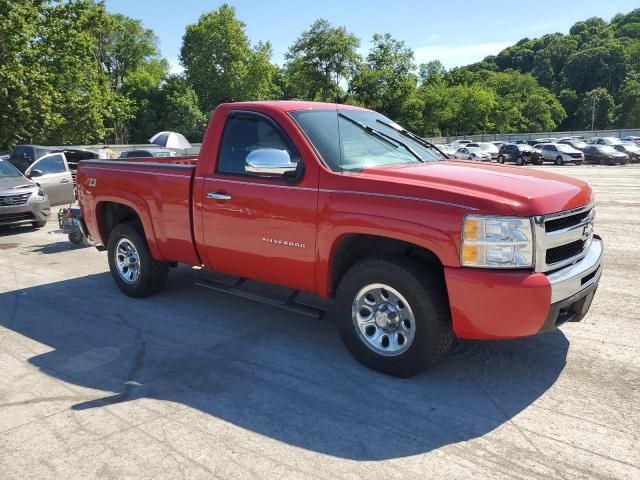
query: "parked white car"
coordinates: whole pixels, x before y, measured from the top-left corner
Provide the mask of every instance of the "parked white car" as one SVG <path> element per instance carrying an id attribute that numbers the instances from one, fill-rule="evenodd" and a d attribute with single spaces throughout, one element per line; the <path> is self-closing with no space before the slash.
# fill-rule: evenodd
<path id="1" fill-rule="evenodd" d="M 451 146 L 452 145 L 446 144 L 437 144 L 439 145 L 435 145 L 435 146 L 450 158 L 455 158 L 456 156 L 456 149 Z"/>
<path id="2" fill-rule="evenodd" d="M 498 159 L 499 148 L 494 144 L 490 142 L 478 142 L 472 143 L 467 145 L 467 147 L 475 147 L 479 148 L 484 152 L 489 154 L 492 160 Z"/>
<path id="3" fill-rule="evenodd" d="M 450 145 L 457 150 L 457 149 L 461 148 L 461 147 L 473 142 L 472 140 L 462 139 L 457 139 L 452 142 L 450 142 Z"/>
<path id="4" fill-rule="evenodd" d="M 469 147 L 465 146 L 460 148 L 456 152 L 456 158 L 461 159 L 467 160 L 482 161 L 491 162 L 491 155 L 485 152 L 478 147 Z"/>
<path id="5" fill-rule="evenodd" d="M 536 163 L 541 164 L 547 161 L 551 161 L 558 165 L 562 165 L 566 163 L 573 163 L 577 165 L 584 163 L 584 153 L 567 144 L 547 143 L 548 144 L 536 145 L 535 148 L 540 152 Z"/>

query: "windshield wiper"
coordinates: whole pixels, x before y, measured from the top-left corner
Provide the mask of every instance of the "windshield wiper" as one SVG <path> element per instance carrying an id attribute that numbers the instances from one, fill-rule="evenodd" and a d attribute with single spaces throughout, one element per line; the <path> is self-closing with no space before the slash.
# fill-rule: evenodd
<path id="1" fill-rule="evenodd" d="M 425 147 L 435 151 L 442 155 L 444 159 L 448 159 L 449 157 L 437 147 L 433 144 L 413 133 L 403 128 L 398 125 L 394 125 L 383 121 L 379 119 L 376 119 L 376 123 L 377 122 L 402 134 L 402 135 L 412 139 Z"/>
<path id="2" fill-rule="evenodd" d="M 370 126 L 357 121 L 353 119 L 342 113 L 338 113 L 338 115 L 344 118 L 368 133 L 379 138 L 385 142 L 392 145 L 396 147 L 401 146 L 406 149 L 409 153 L 422 163 L 424 162 L 421 156 L 409 145 L 404 142 L 374 128 Z"/>

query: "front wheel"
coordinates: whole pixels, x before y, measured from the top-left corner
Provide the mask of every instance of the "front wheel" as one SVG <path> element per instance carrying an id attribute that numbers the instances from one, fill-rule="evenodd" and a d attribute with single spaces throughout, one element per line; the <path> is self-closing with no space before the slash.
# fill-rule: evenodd
<path id="1" fill-rule="evenodd" d="M 500 155 L 499 157 L 498 155 L 497 161 L 498 163 L 503 164 L 504 164 L 505 161 L 504 156 Z"/>
<path id="2" fill-rule="evenodd" d="M 364 259 L 349 269 L 342 279 L 337 291 L 334 313 L 343 342 L 356 359 L 367 367 L 398 377 L 408 377 L 414 375 L 436 363 L 449 350 L 453 337 L 448 304 L 443 281 L 438 275 L 420 267 L 406 258 L 381 259 Z"/>
<path id="3" fill-rule="evenodd" d="M 524 158 L 522 156 L 518 156 L 516 159 L 516 165 L 521 166 L 523 166 L 525 163 Z"/>
<path id="4" fill-rule="evenodd" d="M 555 161 L 555 165 L 562 166 L 564 163 L 563 158 L 560 156 L 558 156 Z"/>
<path id="5" fill-rule="evenodd" d="M 136 222 L 118 224 L 110 234 L 107 247 L 109 267 L 113 278 L 118 286 L 126 295 L 137 298 L 152 295 L 163 289 L 168 276 L 168 264 L 154 260 L 150 253 L 142 228 Z"/>

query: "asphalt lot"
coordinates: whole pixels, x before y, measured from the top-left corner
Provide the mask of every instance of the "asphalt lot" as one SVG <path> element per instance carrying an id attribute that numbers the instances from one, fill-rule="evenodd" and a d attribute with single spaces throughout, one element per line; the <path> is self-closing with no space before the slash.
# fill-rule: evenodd
<path id="1" fill-rule="evenodd" d="M 106 254 L 70 244 L 52 219 L 46 229 L 0 229 L 0 479 L 75 478 L 325 478 L 586 478 L 640 478 L 640 165 L 621 167 L 542 167 L 590 181 L 597 195 L 597 231 L 606 241 L 606 267 L 590 313 L 584 321 L 541 336 L 517 341 L 461 344 L 447 359 L 427 373 L 403 381 L 366 370 L 350 357 L 331 324 L 198 287 L 193 283 L 202 273 L 183 267 L 172 271 L 168 287 L 158 296 L 141 300 L 128 299 L 117 290 L 107 270 Z"/>

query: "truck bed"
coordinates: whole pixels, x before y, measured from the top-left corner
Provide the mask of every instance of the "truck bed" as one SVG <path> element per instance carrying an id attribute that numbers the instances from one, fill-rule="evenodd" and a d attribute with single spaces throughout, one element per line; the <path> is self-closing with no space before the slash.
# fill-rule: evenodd
<path id="1" fill-rule="evenodd" d="M 84 218 L 91 233 L 101 244 L 105 246 L 109 240 L 98 227 L 97 222 L 109 202 L 125 203 L 140 215 L 150 250 L 156 259 L 172 262 L 180 262 L 195 265 L 200 264 L 193 235 L 192 208 L 192 187 L 197 157 L 140 158 L 107 160 L 87 160 L 80 162 L 78 173 L 78 191 L 82 201 Z"/>

